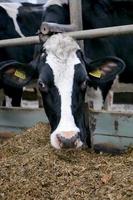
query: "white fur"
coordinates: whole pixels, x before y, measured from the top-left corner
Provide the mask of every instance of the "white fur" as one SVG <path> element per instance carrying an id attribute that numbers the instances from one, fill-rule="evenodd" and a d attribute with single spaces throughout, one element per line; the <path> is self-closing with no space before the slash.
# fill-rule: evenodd
<path id="1" fill-rule="evenodd" d="M 52 5 L 56 5 L 61 6 L 64 4 L 68 4 L 68 0 L 48 0 L 44 6 L 43 5 L 44 9 L 45 9 L 50 6 Z"/>
<path id="2" fill-rule="evenodd" d="M 9 16 L 11 17 L 14 23 L 15 29 L 17 32 L 21 37 L 25 37 L 22 33 L 19 26 L 17 22 L 17 20 L 18 8 L 22 5 L 19 3 L 0 3 L 0 6 L 4 8 Z"/>
<path id="3" fill-rule="evenodd" d="M 74 75 L 74 67 L 75 65 L 80 63 L 80 61 L 76 54 L 76 51 L 80 48 L 76 42 L 71 38 L 67 36 L 63 36 L 62 34 L 58 34 L 49 38 L 43 47 L 45 48 L 48 55 L 46 61 L 48 63 L 52 70 L 54 75 L 54 82 L 59 92 L 61 99 L 61 118 L 59 123 L 56 129 L 51 135 L 51 143 L 55 148 L 59 149 L 60 147 L 57 140 L 56 135 L 60 133 L 62 136 L 63 132 L 69 131 L 72 131 L 76 133 L 80 130 L 79 129 L 76 125 L 74 121 L 74 118 L 72 114 L 72 108 L 71 110 L 72 100 L 72 94 Z"/>
<path id="4" fill-rule="evenodd" d="M 103 109 L 103 99 L 101 90 L 99 88 L 95 89 L 92 87 L 87 87 L 86 98 L 85 97 L 87 104 L 88 102 L 89 107 L 91 107 L 95 110 L 99 110 Z"/>
<path id="5" fill-rule="evenodd" d="M 38 2 L 37 0 L 28 0 L 27 2 L 35 4 L 39 3 Z"/>
<path id="6" fill-rule="evenodd" d="M 12 107 L 11 101 L 13 100 L 9 97 L 7 96 L 5 96 L 5 99 L 6 105 L 4 106 L 8 107 Z"/>

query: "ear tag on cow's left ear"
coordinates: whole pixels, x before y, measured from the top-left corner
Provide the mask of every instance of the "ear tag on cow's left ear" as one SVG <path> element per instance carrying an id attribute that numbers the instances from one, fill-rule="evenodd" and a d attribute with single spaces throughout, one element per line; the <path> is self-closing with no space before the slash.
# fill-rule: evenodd
<path id="1" fill-rule="evenodd" d="M 14 74 L 15 76 L 24 80 L 26 79 L 26 74 L 24 72 L 17 70 L 16 70 Z"/>
<path id="2" fill-rule="evenodd" d="M 98 70 L 95 70 L 89 73 L 89 75 L 90 75 L 97 78 L 101 78 L 102 74 L 101 70 L 97 69 Z"/>

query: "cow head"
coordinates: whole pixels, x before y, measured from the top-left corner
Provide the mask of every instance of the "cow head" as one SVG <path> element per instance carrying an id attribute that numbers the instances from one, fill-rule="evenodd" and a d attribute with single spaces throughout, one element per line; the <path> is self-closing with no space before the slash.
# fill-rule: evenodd
<path id="1" fill-rule="evenodd" d="M 124 64 L 120 59 L 110 57 L 95 61 L 87 63 L 84 58 L 80 48 L 76 41 L 69 37 L 61 34 L 57 34 L 50 37 L 42 47 L 42 50 L 38 58 L 27 66 L 17 63 L 15 65 L 11 64 L 11 69 L 9 62 L 7 67 L 2 67 L 1 74 L 1 80 L 6 81 L 7 79 L 7 84 L 13 82 L 14 86 L 21 87 L 27 83 L 33 78 L 37 78 L 37 83 L 42 96 L 44 107 L 50 123 L 52 132 L 51 135 L 51 142 L 52 146 L 58 149 L 65 147 L 70 148 L 77 148 L 83 145 L 85 142 L 87 135 L 85 126 L 83 106 L 87 84 L 93 84 L 99 85 L 102 81 L 103 83 L 113 79 L 123 68 Z"/>

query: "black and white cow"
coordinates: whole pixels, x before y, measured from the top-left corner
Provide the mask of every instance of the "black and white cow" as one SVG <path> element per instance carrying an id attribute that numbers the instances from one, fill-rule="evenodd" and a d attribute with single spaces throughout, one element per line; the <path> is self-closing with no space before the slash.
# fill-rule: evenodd
<path id="1" fill-rule="evenodd" d="M 85 63 L 81 50 L 78 44 L 70 37 L 65 36 L 61 34 L 55 34 L 48 39 L 43 45 L 40 54 L 37 59 L 32 62 L 28 65 L 25 65 L 21 63 L 13 61 L 7 64 L 1 66 L 1 77 L 4 83 L 10 84 L 11 83 L 17 86 L 15 87 L 22 86 L 21 87 L 33 79 L 37 79 L 38 86 L 41 93 L 45 110 L 51 126 L 51 145 L 57 149 L 64 147 L 73 147 L 77 148 L 81 146 L 86 143 L 88 135 L 85 124 L 85 115 L 83 108 L 87 84 L 96 84 L 96 86 L 103 82 L 107 82 L 115 78 L 116 74 L 123 70 L 124 66 L 123 61 L 117 58 L 113 57 L 109 57 L 88 63 Z M 100 70 L 101 75 L 101 79 L 94 78 L 93 73 L 98 70 Z M 17 76 L 18 73 L 23 76 Z"/>
<path id="2" fill-rule="evenodd" d="M 43 16 L 47 7 L 47 5 L 43 4 L 33 5 L 35 4 L 25 3 L 0 3 L 0 40 L 20 37 L 31 36 L 35 35 L 39 28 L 41 24 Z M 5 61 L 11 60 L 15 60 L 26 63 L 30 62 L 33 58 L 34 52 L 34 45 L 29 45 L 31 46 L 16 47 L 12 47 L 0 48 L 0 62 Z M 22 94 L 22 88 L 17 89 L 11 86 L 3 84 L 1 80 L 0 85 L 0 89 L 3 88 L 6 98 L 10 97 L 12 107 L 13 106 L 20 106 Z M 3 103 L 6 104 L 6 101 Z M 10 101 L 8 101 L 9 103 L 10 105 Z"/>
<path id="3" fill-rule="evenodd" d="M 55 34 L 49 38 L 43 46 L 37 58 L 28 65 L 28 66 L 19 62 L 12 61 L 6 65 L 4 63 L 1 67 L 1 80 L 8 85 L 13 84 L 17 87 L 21 87 L 33 79 L 37 79 L 38 86 L 42 95 L 45 110 L 51 126 L 51 145 L 57 149 L 64 147 L 73 147 L 77 148 L 85 144 L 88 136 L 85 124 L 83 105 L 84 103 L 85 93 L 87 85 L 95 89 L 100 88 L 100 91 L 106 91 L 108 84 L 114 80 L 115 76 L 123 70 L 125 66 L 124 62 L 115 56 L 118 54 L 111 54 L 108 50 L 109 47 L 115 48 L 119 48 L 119 46 L 109 38 L 109 41 L 104 43 L 102 39 L 105 49 L 103 47 L 103 56 L 95 55 L 95 60 L 87 62 L 79 46 L 72 38 L 59 34 Z M 45 11 L 44 20 L 49 22 L 62 23 L 68 23 L 67 6 L 68 1 L 58 0 L 54 1 L 50 0 L 48 2 L 49 5 Z M 89 0 L 91 1 L 83 1 L 83 17 L 85 9 L 91 5 L 96 16 L 103 10 L 106 14 L 106 19 L 108 12 L 106 6 L 112 5 L 112 1 L 107 0 L 101 1 L 99 0 L 95 1 Z M 85 41 L 85 54 L 92 58 L 91 52 L 96 50 L 102 52 L 102 45 L 98 46 L 99 42 L 94 40 L 94 50 L 89 45 L 90 40 L 88 40 L 88 47 Z M 104 50 L 107 48 L 108 53 L 104 55 Z M 18 72 L 23 76 L 18 76 Z M 105 86 L 105 90 L 101 90 L 104 88 Z"/>

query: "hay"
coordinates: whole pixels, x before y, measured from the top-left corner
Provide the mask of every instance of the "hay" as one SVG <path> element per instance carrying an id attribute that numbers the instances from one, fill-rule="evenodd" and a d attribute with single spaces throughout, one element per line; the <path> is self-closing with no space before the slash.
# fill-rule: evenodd
<path id="1" fill-rule="evenodd" d="M 4 143 L 0 147 L 0 199 L 3 200 L 102 200 L 133 200 L 133 151 L 131 150 L 127 153 L 122 155 L 116 156 L 101 154 L 96 154 L 88 150 L 64 150 L 58 151 L 52 148 L 49 143 L 49 125 L 40 123 L 28 130 L 23 135 L 18 135 Z"/>

